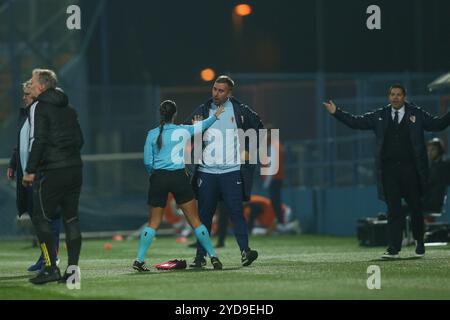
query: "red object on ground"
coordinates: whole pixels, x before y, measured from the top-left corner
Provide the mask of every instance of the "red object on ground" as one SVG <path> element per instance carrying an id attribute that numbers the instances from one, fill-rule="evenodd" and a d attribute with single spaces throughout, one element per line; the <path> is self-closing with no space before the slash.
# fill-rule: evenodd
<path id="1" fill-rule="evenodd" d="M 170 261 L 155 265 L 155 269 L 156 268 L 159 270 L 165 270 L 180 269 L 184 269 L 188 266 L 187 265 L 185 260 L 180 260 L 174 259 L 176 260 L 170 260 Z"/>

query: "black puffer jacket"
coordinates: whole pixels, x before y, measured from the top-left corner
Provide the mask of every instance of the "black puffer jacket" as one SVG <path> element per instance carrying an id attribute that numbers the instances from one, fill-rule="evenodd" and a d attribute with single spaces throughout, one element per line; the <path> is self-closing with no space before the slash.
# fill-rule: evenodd
<path id="1" fill-rule="evenodd" d="M 82 166 L 82 162 L 80 154 L 80 150 L 83 145 L 83 138 L 76 111 L 68 105 L 68 97 L 60 88 L 55 89 L 51 88 L 40 94 L 37 98 L 38 103 L 33 109 L 33 105 L 30 110 L 31 128 L 31 149 L 26 169 L 26 173 L 32 173 L 52 169 Z"/>

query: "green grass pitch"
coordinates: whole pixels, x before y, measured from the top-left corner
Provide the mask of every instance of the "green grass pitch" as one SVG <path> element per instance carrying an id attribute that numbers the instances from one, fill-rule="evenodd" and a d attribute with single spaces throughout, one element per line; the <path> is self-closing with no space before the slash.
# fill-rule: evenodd
<path id="1" fill-rule="evenodd" d="M 112 250 L 107 251 L 102 248 L 106 240 L 87 240 L 83 242 L 80 264 L 81 272 L 81 290 L 68 290 L 65 285 L 53 283 L 40 286 L 29 284 L 26 269 L 37 257 L 38 251 L 25 241 L 0 241 L 0 299 L 130 299 L 177 300 L 208 299 L 219 300 L 236 299 L 240 300 L 259 299 L 267 300 L 288 299 L 450 299 L 450 246 L 428 248 L 424 259 L 414 259 L 414 247 L 405 247 L 401 253 L 402 259 L 397 261 L 383 261 L 379 259 L 385 248 L 366 248 L 358 246 L 356 239 L 350 238 L 298 235 L 300 236 L 255 237 L 250 238 L 251 247 L 259 251 L 259 258 L 249 267 L 241 267 L 239 252 L 233 236 L 227 237 L 226 248 L 216 249 L 224 265 L 224 270 L 218 271 L 212 270 L 210 262 L 204 270 L 185 270 L 159 271 L 153 268 L 150 273 L 136 273 L 131 267 L 137 248 L 137 240 L 110 241 L 113 245 Z M 157 237 L 147 255 L 148 264 L 152 266 L 171 259 L 186 259 L 189 264 L 194 255 L 194 249 L 178 243 L 171 237 Z M 366 285 L 369 275 L 366 269 L 371 265 L 378 265 L 381 271 L 381 289 L 369 290 Z M 63 247 L 60 255 L 63 269 L 66 265 L 66 252 Z"/>

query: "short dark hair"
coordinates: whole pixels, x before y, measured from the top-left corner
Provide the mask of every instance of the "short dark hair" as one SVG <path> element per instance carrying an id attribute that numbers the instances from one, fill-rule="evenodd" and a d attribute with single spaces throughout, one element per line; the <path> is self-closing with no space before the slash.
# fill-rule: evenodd
<path id="1" fill-rule="evenodd" d="M 406 97 L 407 92 L 406 88 L 401 84 L 397 83 L 392 85 L 391 85 L 389 89 L 389 94 L 391 93 L 392 89 L 397 88 L 397 89 L 401 89 L 404 96 L 405 95 Z"/>
<path id="2" fill-rule="evenodd" d="M 231 88 L 235 87 L 234 86 L 234 82 L 229 76 L 225 75 L 221 75 L 214 81 L 217 83 L 225 83 Z"/>

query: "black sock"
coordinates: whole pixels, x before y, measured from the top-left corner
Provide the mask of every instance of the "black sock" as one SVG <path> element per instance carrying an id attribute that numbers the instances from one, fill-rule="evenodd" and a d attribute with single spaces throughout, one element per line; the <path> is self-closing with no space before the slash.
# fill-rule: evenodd
<path id="1" fill-rule="evenodd" d="M 66 240 L 67 247 L 68 251 L 68 265 L 78 265 L 79 257 L 81 249 L 81 237 L 78 237 L 80 238 Z"/>
<path id="2" fill-rule="evenodd" d="M 68 266 L 74 265 L 78 265 L 79 257 L 81 249 L 81 245 L 82 239 L 79 223 L 77 218 L 76 218 L 69 221 L 70 222 L 65 222 L 66 238 L 66 242 L 68 253 Z"/>

